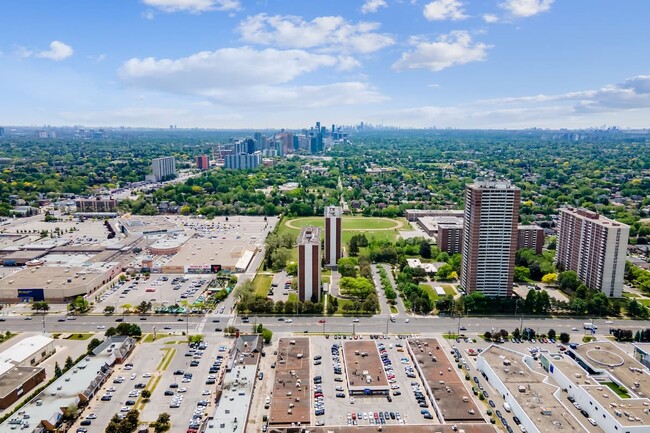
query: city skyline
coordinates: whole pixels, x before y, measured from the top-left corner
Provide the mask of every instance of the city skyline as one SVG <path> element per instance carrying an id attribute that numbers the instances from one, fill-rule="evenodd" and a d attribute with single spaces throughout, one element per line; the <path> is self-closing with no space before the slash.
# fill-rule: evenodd
<path id="1" fill-rule="evenodd" d="M 118 8 L 109 3 L 72 1 L 55 5 L 38 0 L 8 4 L 5 8 L 5 31 L 0 38 L 0 57 L 3 62 L 3 107 L 0 111 L 4 126 L 54 125 L 204 128 L 298 128 L 318 118 L 342 125 L 365 123 L 420 128 L 583 128 L 607 125 L 635 128 L 647 127 L 650 110 L 650 66 L 643 53 L 650 33 L 643 20 L 650 7 L 645 1 L 631 1 L 622 8 L 607 0 L 590 1 L 589 9 L 578 3 L 549 0 L 492 0 L 482 3 L 457 0 L 284 1 L 270 3 L 239 0 L 146 0 L 121 2 Z"/>

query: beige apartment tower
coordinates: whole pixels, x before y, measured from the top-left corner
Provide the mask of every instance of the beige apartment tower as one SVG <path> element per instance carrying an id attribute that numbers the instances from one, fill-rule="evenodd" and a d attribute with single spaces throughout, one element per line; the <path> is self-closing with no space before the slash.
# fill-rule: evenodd
<path id="1" fill-rule="evenodd" d="M 317 227 L 310 226 L 302 228 L 298 241 L 298 295 L 300 301 L 312 300 L 316 302 L 320 301 L 321 271 L 321 230 Z"/>
<path id="2" fill-rule="evenodd" d="M 468 294 L 477 291 L 489 296 L 511 296 L 514 273 L 515 256 L 517 247 L 517 231 L 520 200 L 520 190 L 508 181 L 480 180 L 466 186 L 461 270 L 460 283 Z"/>
<path id="3" fill-rule="evenodd" d="M 325 258 L 324 262 L 325 266 L 336 266 L 338 261 L 342 256 L 342 236 L 342 208 L 337 206 L 327 206 L 325 209 Z"/>
<path id="4" fill-rule="evenodd" d="M 562 270 L 572 270 L 576 272 L 581 282 L 591 289 L 603 291 L 608 297 L 621 297 L 624 277 L 626 252 L 629 235 L 629 226 L 607 218 L 586 209 L 565 208 L 560 210 L 559 227 L 555 260 L 558 268 Z"/>

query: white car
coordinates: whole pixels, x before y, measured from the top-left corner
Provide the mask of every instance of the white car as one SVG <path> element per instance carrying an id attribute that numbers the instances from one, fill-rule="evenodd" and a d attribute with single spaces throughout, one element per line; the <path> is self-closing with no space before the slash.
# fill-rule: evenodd
<path id="1" fill-rule="evenodd" d="M 131 409 L 127 406 L 125 406 L 121 408 L 120 411 L 121 412 L 129 412 L 130 410 Z"/>
<path id="2" fill-rule="evenodd" d="M 604 322 L 607 324 L 613 324 L 613 321 L 609 320 Z"/>
<path id="3" fill-rule="evenodd" d="M 286 318 L 285 323 L 292 323 L 293 322 L 292 319 L 287 319 Z"/>
<path id="4" fill-rule="evenodd" d="M 353 321 L 353 323 L 358 323 L 359 322 L 359 318 L 354 318 Z"/>
<path id="5" fill-rule="evenodd" d="M 148 373 L 143 373 L 143 378 L 149 378 L 151 377 L 151 373 L 146 372 Z"/>
<path id="6" fill-rule="evenodd" d="M 133 373 L 131 376 L 131 380 L 135 380 L 137 376 L 136 373 Z"/>
<path id="7" fill-rule="evenodd" d="M 405 320 L 405 323 L 409 323 L 410 321 L 409 317 L 408 319 L 407 317 Z"/>
<path id="8" fill-rule="evenodd" d="M 187 392 L 187 388 L 183 387 L 179 388 L 178 391 L 179 393 L 183 393 Z"/>
<path id="9" fill-rule="evenodd" d="M 202 395 L 207 396 L 207 395 L 211 395 L 211 391 L 209 390 L 204 390 L 202 393 Z"/>
<path id="10" fill-rule="evenodd" d="M 106 328 L 105 325 L 99 325 L 98 324 L 97 329 L 104 329 Z"/>
<path id="11" fill-rule="evenodd" d="M 355 402 L 355 401 L 354 397 L 350 397 L 350 404 L 354 404 Z"/>

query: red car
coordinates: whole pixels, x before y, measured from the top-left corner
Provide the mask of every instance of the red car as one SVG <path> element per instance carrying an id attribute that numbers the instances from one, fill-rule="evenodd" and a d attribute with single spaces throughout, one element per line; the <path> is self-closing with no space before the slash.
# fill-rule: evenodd
<path id="1" fill-rule="evenodd" d="M 322 319 L 318 321 L 319 324 L 323 324 L 327 322 L 323 319 Z"/>

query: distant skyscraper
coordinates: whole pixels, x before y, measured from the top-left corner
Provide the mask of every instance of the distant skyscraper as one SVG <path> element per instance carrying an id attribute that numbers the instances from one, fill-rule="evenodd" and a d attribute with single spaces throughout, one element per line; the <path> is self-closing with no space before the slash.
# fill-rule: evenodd
<path id="1" fill-rule="evenodd" d="M 520 189 L 506 181 L 478 180 L 466 186 L 461 272 L 460 277 L 461 286 L 469 293 L 479 291 L 488 296 L 510 296 L 512 292 L 517 236 L 518 215 L 520 200 Z"/>
<path id="2" fill-rule="evenodd" d="M 230 169 L 247 170 L 256 168 L 260 165 L 262 161 L 262 157 L 261 153 L 257 153 L 251 154 L 242 153 L 235 155 L 224 155 L 224 169 Z"/>
<path id="3" fill-rule="evenodd" d="M 626 253 L 630 226 L 604 217 L 594 212 L 584 209 L 560 208 L 559 230 L 555 260 L 559 269 L 575 271 L 582 282 L 588 287 L 595 290 L 599 290 L 609 297 L 621 297 L 624 276 Z"/>
<path id="4" fill-rule="evenodd" d="M 196 165 L 199 170 L 207 170 L 209 167 L 209 163 L 208 156 L 206 155 L 200 155 L 196 157 Z"/>
<path id="5" fill-rule="evenodd" d="M 321 251 L 320 228 L 310 226 L 302 228 L 298 241 L 298 295 L 300 301 L 312 300 L 316 302 L 320 301 L 321 272 Z"/>
<path id="6" fill-rule="evenodd" d="M 154 179 L 158 182 L 167 177 L 170 176 L 176 175 L 175 158 L 173 157 L 162 157 L 160 158 L 156 158 L 152 160 L 152 170 Z"/>
<path id="7" fill-rule="evenodd" d="M 325 208 L 325 266 L 336 266 L 338 260 L 342 255 L 341 235 L 342 233 L 342 208 L 337 206 L 329 206 Z"/>

